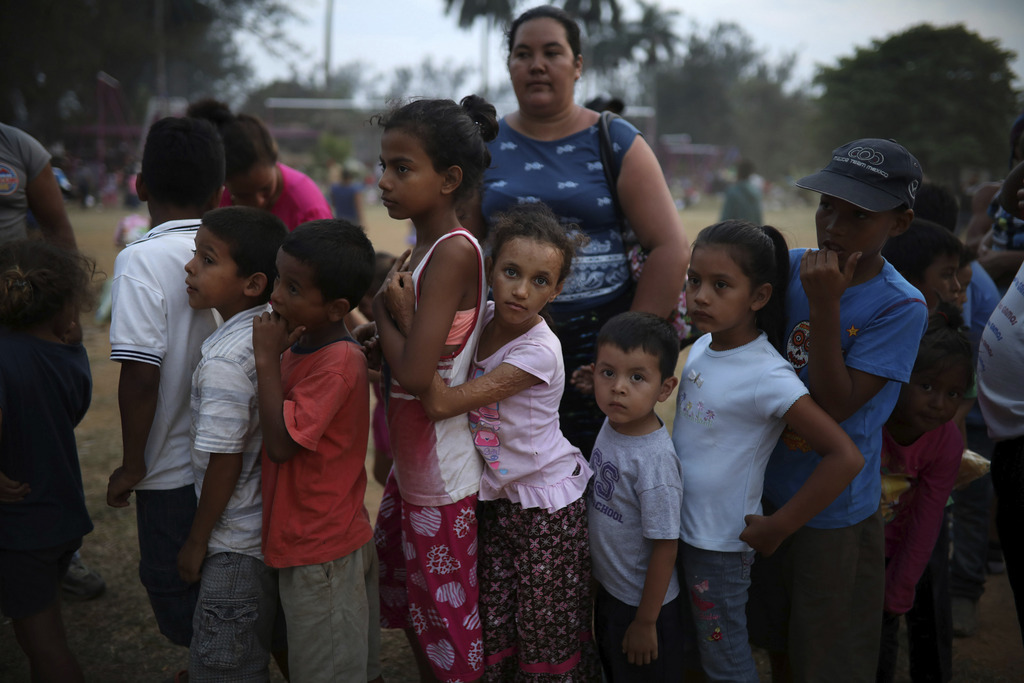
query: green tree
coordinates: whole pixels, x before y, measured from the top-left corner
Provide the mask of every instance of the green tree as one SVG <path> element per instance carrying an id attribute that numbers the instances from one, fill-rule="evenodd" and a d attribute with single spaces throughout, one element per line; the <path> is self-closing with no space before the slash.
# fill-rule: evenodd
<path id="1" fill-rule="evenodd" d="M 659 133 L 688 133 L 694 142 L 714 144 L 735 144 L 737 127 L 733 89 L 743 76 L 752 71 L 763 57 L 753 46 L 752 39 L 735 23 L 720 23 L 713 26 L 706 35 L 695 31 L 686 38 L 686 53 L 681 61 L 668 64 L 658 70 L 656 80 L 656 98 L 659 117 Z"/>
<path id="2" fill-rule="evenodd" d="M 656 73 L 655 84 L 659 134 L 688 134 L 694 143 L 718 145 L 726 149 L 734 149 L 741 155 L 754 161 L 760 174 L 772 179 L 777 179 L 802 169 L 808 161 L 807 131 L 814 113 L 813 105 L 804 89 L 791 85 L 795 56 L 784 57 L 775 64 L 767 60 L 750 35 L 734 23 L 720 23 L 703 32 L 696 29 L 685 39 L 686 53 L 674 60 L 649 69 Z"/>
<path id="3" fill-rule="evenodd" d="M 823 68 L 814 81 L 823 90 L 819 100 L 822 138 L 819 148 L 831 148 L 856 137 L 895 138 L 914 153 L 928 176 L 956 188 L 962 171 L 969 167 L 1003 169 L 1008 153 L 1005 133 L 1019 108 L 1018 97 L 1012 86 L 1014 75 L 1009 65 L 1016 54 L 1002 48 L 997 40 L 986 39 L 960 25 L 939 27 L 923 24 L 855 50 L 854 55 L 840 58 L 836 66 Z"/>
<path id="4" fill-rule="evenodd" d="M 680 14 L 677 10 L 663 10 L 656 4 L 637 0 L 641 15 L 638 19 L 624 21 L 617 27 L 609 23 L 596 27 L 590 34 L 591 45 L 587 57 L 587 64 L 600 72 L 608 72 L 626 65 L 642 64 L 648 69 L 661 63 L 673 60 L 683 39 L 674 31 L 673 23 Z"/>
<path id="5" fill-rule="evenodd" d="M 55 138 L 69 125 L 96 122 L 96 78 L 100 70 L 118 79 L 128 107 L 125 118 L 138 123 L 151 95 L 166 95 L 192 98 L 201 92 L 215 92 L 228 99 L 239 96 L 250 73 L 232 38 L 241 30 L 258 35 L 267 46 L 286 45 L 277 30 L 283 18 L 292 14 L 283 0 L 105 0 L 101 2 L 63 2 L 56 0 L 5 3 L 0 28 L 0 42 L 9 57 L 0 94 L 0 120 L 19 123 L 43 138 Z"/>
<path id="6" fill-rule="evenodd" d="M 491 25 L 507 23 L 511 21 L 515 4 L 515 0 L 445 0 L 445 14 L 451 14 L 457 7 L 458 11 L 458 27 L 465 29 L 471 28 L 477 19 L 483 18 L 490 21 Z"/>

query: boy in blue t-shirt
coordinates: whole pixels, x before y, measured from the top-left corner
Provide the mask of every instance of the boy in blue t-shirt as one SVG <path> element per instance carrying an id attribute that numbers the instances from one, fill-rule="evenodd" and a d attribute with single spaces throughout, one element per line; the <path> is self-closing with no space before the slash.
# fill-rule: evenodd
<path id="1" fill-rule="evenodd" d="M 815 218 L 819 250 L 791 250 L 791 281 L 787 292 L 788 358 L 814 398 L 846 431 L 865 457 L 865 467 L 835 502 L 788 539 L 771 558 L 759 557 L 753 568 L 748 617 L 752 642 L 769 650 L 774 675 L 802 680 L 873 680 L 878 655 L 884 587 L 884 540 L 882 519 L 879 514 L 881 429 L 897 400 L 900 384 L 908 380 L 927 321 L 927 309 L 919 294 L 880 254 L 887 240 L 906 231 L 913 217 L 913 203 L 923 175 L 919 163 L 903 146 L 886 139 L 860 139 L 836 148 L 827 167 L 795 184 L 822 194 Z M 773 454 L 766 471 L 764 497 L 767 512 L 782 507 L 807 479 L 821 457 L 787 429 Z"/>

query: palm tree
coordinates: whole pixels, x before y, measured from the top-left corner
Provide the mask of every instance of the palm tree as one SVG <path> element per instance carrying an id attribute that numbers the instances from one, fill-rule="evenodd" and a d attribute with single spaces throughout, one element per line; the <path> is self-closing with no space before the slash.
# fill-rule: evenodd
<path id="1" fill-rule="evenodd" d="M 460 28 L 469 29 L 479 17 L 484 19 L 483 33 L 481 39 L 481 93 L 486 96 L 488 92 L 489 68 L 489 37 L 497 23 L 506 24 L 512 21 L 515 0 L 445 0 L 445 13 L 450 14 L 454 8 L 458 5 L 458 24 Z"/>
<path id="2" fill-rule="evenodd" d="M 642 12 L 640 19 L 631 23 L 630 32 L 637 37 L 636 48 L 642 51 L 645 56 L 645 67 L 655 67 L 664 57 L 669 61 L 675 57 L 677 46 L 681 43 L 681 39 L 674 31 L 672 25 L 680 13 L 677 9 L 663 10 L 653 3 L 637 0 Z"/>
<path id="3" fill-rule="evenodd" d="M 601 32 L 603 28 L 608 27 L 615 29 L 619 29 L 621 25 L 621 7 L 618 0 L 565 0 L 563 7 L 570 15 L 580 18 L 589 35 L 595 35 Z"/>
<path id="4" fill-rule="evenodd" d="M 493 23 L 502 22 L 511 22 L 515 0 L 445 0 L 445 13 L 450 15 L 454 8 L 458 5 L 458 24 L 460 28 L 469 29 L 478 18 L 484 18 L 489 20 Z"/>

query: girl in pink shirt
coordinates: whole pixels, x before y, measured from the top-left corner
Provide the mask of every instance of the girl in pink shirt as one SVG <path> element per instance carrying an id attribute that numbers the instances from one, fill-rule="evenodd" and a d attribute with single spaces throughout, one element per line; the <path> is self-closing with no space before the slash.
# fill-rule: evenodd
<path id="1" fill-rule="evenodd" d="M 227 191 L 223 194 L 221 206 L 240 205 L 263 209 L 277 215 L 291 231 L 306 221 L 333 218 L 332 213 L 325 197 L 315 182 L 305 174 L 278 162 L 278 147 L 268 129 L 258 117 L 246 114 L 233 114 L 227 105 L 212 99 L 207 99 L 189 105 L 187 116 L 207 119 L 217 127 L 225 146 L 225 184 Z"/>
<path id="2" fill-rule="evenodd" d="M 926 570 L 943 522 L 943 512 L 955 483 L 963 449 L 963 438 L 952 420 L 973 380 L 974 372 L 969 340 L 960 329 L 962 321 L 954 307 L 941 305 L 939 311 L 932 314 L 927 331 L 922 339 L 909 383 L 903 385 L 895 408 L 884 426 L 881 459 L 882 489 L 882 511 L 886 522 L 885 535 L 886 574 L 882 639 L 877 681 L 890 681 L 894 679 L 898 642 L 899 618 L 913 606 L 916 586 Z"/>
<path id="3" fill-rule="evenodd" d="M 447 386 L 438 374 L 420 400 L 429 418 L 439 420 L 468 413 L 469 429 L 484 465 L 479 494 L 479 553 L 480 615 L 484 625 L 484 681 L 509 681 L 533 674 L 552 674 L 563 680 L 599 680 L 598 662 L 591 635 L 591 587 L 585 492 L 592 471 L 580 451 L 564 437 L 559 427 L 558 409 L 565 381 L 560 343 L 541 313 L 561 291 L 577 248 L 571 234 L 544 204 L 525 204 L 497 216 L 493 229 L 492 251 L 485 264 L 493 299 L 486 304 L 481 335 L 470 368 L 470 379 L 460 386 Z M 394 284 L 388 292 L 399 308 L 403 292 Z"/>

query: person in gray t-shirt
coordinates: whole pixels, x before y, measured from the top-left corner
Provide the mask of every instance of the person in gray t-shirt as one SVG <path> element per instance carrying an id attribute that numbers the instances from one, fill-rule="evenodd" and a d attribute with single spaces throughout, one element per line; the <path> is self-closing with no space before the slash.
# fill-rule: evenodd
<path id="1" fill-rule="evenodd" d="M 678 342 L 669 323 L 651 314 L 629 312 L 614 317 L 599 331 L 593 379 L 595 399 L 607 417 L 598 435 L 590 462 L 596 476 L 587 503 L 593 575 L 600 585 L 595 608 L 595 634 L 606 675 L 611 680 L 682 680 L 681 615 L 679 604 L 679 584 L 675 570 L 683 489 L 681 467 L 666 427 L 654 411 L 655 404 L 668 398 L 678 381 L 673 375 L 678 355 Z"/>

